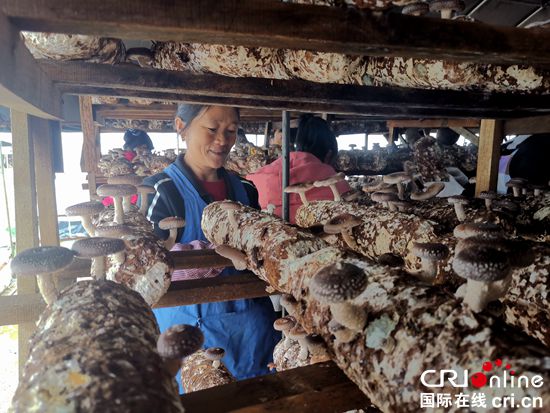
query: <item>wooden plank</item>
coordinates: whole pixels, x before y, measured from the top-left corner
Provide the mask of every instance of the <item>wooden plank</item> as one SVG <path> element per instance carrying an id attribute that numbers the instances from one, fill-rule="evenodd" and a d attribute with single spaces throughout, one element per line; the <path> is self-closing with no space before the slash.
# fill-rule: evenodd
<path id="1" fill-rule="evenodd" d="M 496 190 L 500 152 L 500 147 L 503 137 L 503 121 L 490 119 L 481 121 L 478 156 L 475 195 L 479 195 L 481 191 Z"/>
<path id="2" fill-rule="evenodd" d="M 25 329 L 30 329 L 38 319 L 43 310 L 45 309 L 46 305 L 40 294 L 35 293 L 33 294 L 21 294 L 10 296 L 0 296 L 0 326 L 9 325 L 14 325 L 19 324 L 19 334 L 23 333 Z M 33 328 L 30 333 L 35 329 Z"/>
<path id="3" fill-rule="evenodd" d="M 144 97 L 156 100 L 215 104 L 267 109 L 290 109 L 300 111 L 326 112 L 340 114 L 370 115 L 385 116 L 392 118 L 431 117 L 486 117 L 496 114 L 504 119 L 550 112 L 550 95 L 521 95 L 497 93 L 490 94 L 468 91 L 437 90 L 334 84 L 323 84 L 301 80 L 276 80 L 257 78 L 236 78 L 211 74 L 202 74 L 180 71 L 166 71 L 127 65 L 112 66 L 92 63 L 43 61 L 40 65 L 59 85 L 63 93 L 86 95 L 99 95 L 125 97 Z"/>
<path id="4" fill-rule="evenodd" d="M 38 246 L 38 224 L 36 204 L 34 156 L 32 135 L 27 114 L 11 110 L 11 117 L 13 151 L 15 216 L 16 236 L 16 253 Z M 34 323 L 24 323 L 19 325 L 18 332 L 18 353 L 20 373 L 28 357 L 28 342 L 35 328 Z M 33 294 L 38 290 L 35 277 L 17 277 L 17 294 Z"/>
<path id="5" fill-rule="evenodd" d="M 153 8 L 148 0 L 91 0 L 84 2 L 77 0 L 3 0 L 2 9 L 21 30 L 89 34 L 140 40 L 147 39 L 299 49 L 314 50 L 356 55 L 409 56 L 469 61 L 544 64 L 550 64 L 550 33 L 546 32 L 438 19 L 429 19 L 403 15 L 399 13 L 369 13 L 350 9 L 294 4 L 265 0 L 200 0 L 158 1 Z"/>
<path id="6" fill-rule="evenodd" d="M 81 96 L 79 99 L 79 103 L 81 124 L 83 135 L 83 141 L 81 163 L 81 168 L 82 172 L 96 172 L 99 158 L 99 146 L 97 130 L 93 119 L 92 104 L 92 100 L 90 96 Z"/>
<path id="7" fill-rule="evenodd" d="M 387 121 L 388 128 L 392 127 L 399 128 L 407 128 L 412 127 L 423 128 L 464 127 L 478 128 L 480 125 L 480 119 L 467 118 L 465 119 L 419 119 L 395 120 Z"/>
<path id="8" fill-rule="evenodd" d="M 181 396 L 181 401 L 187 413 L 217 413 L 230 412 L 237 413 L 286 412 L 323 413 L 327 412 L 340 413 L 348 410 L 362 408 L 367 412 L 377 412 L 374 408 L 369 409 L 370 401 L 344 374 L 333 362 L 325 362 L 245 380 L 186 394 Z"/>
<path id="9" fill-rule="evenodd" d="M 48 118 L 61 118 L 61 95 L 57 87 L 55 87 L 49 78 L 40 68 L 22 41 L 18 30 L 7 18 L 4 14 L 0 11 L 0 59 L 0 101 L 2 105 L 18 111 Z"/>
<path id="10" fill-rule="evenodd" d="M 534 117 L 511 119 L 504 121 L 504 135 L 532 134 L 539 133 L 550 133 L 550 116 L 534 116 Z"/>
<path id="11" fill-rule="evenodd" d="M 116 66 L 78 62 L 59 62 L 45 61 L 40 65 L 60 86 L 65 93 L 138 96 L 170 101 L 196 98 L 199 103 L 201 99 L 206 103 L 232 104 L 237 101 L 243 101 L 243 106 L 258 107 L 258 101 L 274 106 L 294 105 L 298 109 L 306 110 L 312 104 L 317 104 L 316 110 L 331 113 L 343 113 L 327 110 L 339 106 L 355 108 L 356 113 L 394 114 L 409 115 L 417 109 L 431 109 L 422 113 L 443 117 L 442 112 L 448 112 L 450 117 L 456 117 L 460 113 L 471 113 L 470 117 L 478 117 L 489 111 L 497 111 L 508 117 L 517 117 L 518 112 L 550 111 L 550 95 L 521 95 L 497 93 L 490 94 L 470 91 L 435 90 L 389 87 L 382 87 L 336 84 L 323 84 L 301 80 L 275 80 L 259 78 L 236 78 L 211 74 L 199 74 L 190 72 L 158 70 L 130 65 Z"/>
<path id="12" fill-rule="evenodd" d="M 34 151 L 36 182 L 36 192 L 39 220 L 39 233 L 40 245 L 59 245 L 59 239 L 57 215 L 56 193 L 55 182 L 55 174 L 53 170 L 53 138 L 49 122 L 50 121 L 34 117 L 30 117 L 31 130 L 34 147 Z"/>
<path id="13" fill-rule="evenodd" d="M 464 127 L 451 127 L 451 129 L 462 136 L 466 139 L 470 141 L 473 145 L 478 146 L 479 146 L 479 140 L 478 136 L 466 128 Z"/>
<path id="14" fill-rule="evenodd" d="M 182 281 L 177 281 L 172 283 L 169 290 L 154 307 L 159 308 L 210 302 L 216 302 L 247 298 L 263 297 L 269 295 L 266 291 L 268 285 L 251 273 L 247 273 L 226 277 L 219 277 Z"/>
<path id="15" fill-rule="evenodd" d="M 170 254 L 174 262 L 175 269 L 209 268 L 216 268 L 232 266 L 232 262 L 228 259 L 219 255 L 213 250 L 205 249 L 203 250 L 177 251 L 171 251 Z"/>

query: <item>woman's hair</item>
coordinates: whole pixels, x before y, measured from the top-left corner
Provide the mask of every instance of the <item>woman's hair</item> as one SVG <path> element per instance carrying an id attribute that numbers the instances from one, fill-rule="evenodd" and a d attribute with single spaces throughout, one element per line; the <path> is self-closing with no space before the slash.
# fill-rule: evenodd
<path id="1" fill-rule="evenodd" d="M 146 145 L 148 150 L 151 151 L 155 148 L 149 136 L 145 131 L 138 129 L 128 129 L 125 133 L 123 138 L 125 143 L 124 142 L 123 149 L 126 150 L 133 150 L 137 147 L 144 145 Z"/>
<path id="2" fill-rule="evenodd" d="M 177 111 L 175 116 L 178 117 L 185 123 L 186 127 L 200 114 L 204 111 L 211 107 L 212 105 L 182 103 L 178 105 Z M 240 118 L 240 112 L 238 107 L 234 107 L 238 118 Z"/>
<path id="3" fill-rule="evenodd" d="M 314 155 L 323 162 L 325 162 L 327 154 L 331 151 L 331 157 L 336 157 L 338 151 L 338 147 L 335 135 L 330 128 L 327 122 L 321 118 L 310 115 L 302 115 L 300 118 L 298 128 L 296 135 L 296 150 L 310 153 Z"/>

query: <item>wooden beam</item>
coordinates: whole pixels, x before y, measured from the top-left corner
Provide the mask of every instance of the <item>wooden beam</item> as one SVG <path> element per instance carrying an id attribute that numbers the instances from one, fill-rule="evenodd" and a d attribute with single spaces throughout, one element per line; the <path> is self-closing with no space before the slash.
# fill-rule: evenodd
<path id="1" fill-rule="evenodd" d="M 36 293 L 30 293 L 28 294 L 20 294 L 9 296 L 0 296 L 0 326 L 9 325 L 15 325 L 19 324 L 19 334 L 21 335 L 22 331 L 20 330 L 33 326 L 46 306 L 46 305 L 40 294 Z"/>
<path id="2" fill-rule="evenodd" d="M 49 78 L 40 68 L 24 44 L 17 29 L 0 10 L 0 58 L 0 101 L 2 105 L 13 109 L 17 111 L 47 118 L 61 118 L 61 93 L 53 84 Z"/>
<path id="3" fill-rule="evenodd" d="M 462 136 L 466 139 L 470 141 L 473 145 L 478 146 L 479 146 L 479 140 L 478 136 L 466 128 L 464 127 L 453 127 L 449 128 L 451 129 Z"/>
<path id="4" fill-rule="evenodd" d="M 56 197 L 55 178 L 55 174 L 53 168 L 53 142 L 52 129 L 49 122 L 56 122 L 34 117 L 30 118 L 33 136 L 36 182 L 37 203 L 39 218 L 39 231 L 40 245 L 59 245 L 59 240 Z"/>
<path id="5" fill-rule="evenodd" d="M 81 125 L 83 134 L 83 141 L 81 163 L 81 168 L 82 172 L 95 173 L 97 170 L 97 165 L 99 158 L 99 151 L 98 132 L 93 119 L 92 104 L 92 100 L 90 96 L 81 96 L 79 99 Z"/>
<path id="6" fill-rule="evenodd" d="M 145 97 L 156 100 L 171 101 L 186 101 L 200 103 L 253 107 L 265 109 L 290 109 L 305 112 L 324 112 L 342 114 L 372 115 L 404 118 L 419 117 L 487 117 L 491 114 L 506 118 L 525 116 L 529 114 L 550 112 L 550 95 L 525 95 L 416 89 L 316 83 L 300 80 L 276 80 L 257 78 L 235 78 L 211 74 L 201 74 L 179 71 L 158 70 L 130 65 L 115 66 L 78 62 L 58 62 L 46 61 L 41 63 L 42 67 L 60 87 L 63 93 L 131 97 Z"/>
<path id="7" fill-rule="evenodd" d="M 368 413 L 380 411 L 370 407 L 370 400 L 345 375 L 333 362 L 324 362 L 245 380 L 190 393 L 181 396 L 181 401 L 187 413 L 216 413 L 231 412 L 235 413 L 288 412 L 314 413 L 325 412 L 342 412 L 354 409 L 362 409 Z"/>
<path id="8" fill-rule="evenodd" d="M 511 119 L 504 121 L 504 135 L 532 134 L 541 133 L 550 133 L 550 116 L 534 116 L 534 117 Z"/>
<path id="9" fill-rule="evenodd" d="M 477 197 L 483 191 L 496 190 L 498 173 L 498 168 L 500 156 L 500 147 L 503 137 L 503 122 L 498 120 L 482 120 L 481 124 L 478 154 L 476 183 L 475 193 Z"/>
<path id="10" fill-rule="evenodd" d="M 21 30 L 89 34 L 139 40 L 147 39 L 314 50 L 355 55 L 410 56 L 492 63 L 503 62 L 517 64 L 550 64 L 550 33 L 546 32 L 438 19 L 429 19 L 403 15 L 398 13 L 378 14 L 350 9 L 294 4 L 265 0 L 202 0 L 158 1 L 153 8 L 148 0 L 91 0 L 84 2 L 77 0 L 2 0 L 2 10 Z"/>
<path id="11" fill-rule="evenodd" d="M 480 125 L 480 119 L 466 118 L 468 119 L 420 119 L 416 120 L 412 119 L 402 120 L 395 120 L 387 121 L 388 128 L 392 127 L 401 128 L 437 128 L 450 127 L 448 128 L 457 127 L 467 127 L 478 128 Z"/>
<path id="12" fill-rule="evenodd" d="M 226 301 L 238 299 L 262 297 L 270 295 L 266 290 L 268 285 L 251 273 L 247 273 L 224 277 L 219 277 L 182 281 L 177 281 L 172 283 L 169 290 L 154 307 L 156 308 L 180 306 L 200 303 Z"/>
<path id="13" fill-rule="evenodd" d="M 215 250 L 207 249 L 201 250 L 177 251 L 171 251 L 169 252 L 174 262 L 174 269 L 211 268 L 218 268 L 232 266 L 232 262 L 228 259 L 216 253 Z"/>
<path id="14" fill-rule="evenodd" d="M 38 246 L 38 223 L 36 203 L 35 163 L 32 138 L 36 131 L 32 130 L 27 114 L 11 110 L 11 119 L 13 154 L 14 193 L 15 209 L 16 247 L 17 254 L 24 250 Z M 18 332 L 18 351 L 20 374 L 28 356 L 28 342 L 35 328 L 34 323 L 24 323 L 19 325 Z M 17 294 L 34 294 L 37 290 L 37 285 L 35 277 L 17 277 Z"/>

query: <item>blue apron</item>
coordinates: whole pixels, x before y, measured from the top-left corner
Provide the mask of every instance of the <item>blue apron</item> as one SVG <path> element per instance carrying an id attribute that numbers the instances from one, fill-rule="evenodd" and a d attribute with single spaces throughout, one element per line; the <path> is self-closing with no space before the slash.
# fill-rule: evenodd
<path id="1" fill-rule="evenodd" d="M 223 361 L 231 373 L 239 380 L 269 373 L 267 364 L 272 361 L 273 348 L 280 339 L 280 334 L 271 327 L 276 317 L 270 299 L 260 298 L 208 303 L 176 307 L 155 309 L 153 311 L 157 319 L 161 332 L 175 324 L 188 324 L 198 326 L 204 334 L 206 347 L 223 347 L 226 352 Z M 186 224 L 178 243 L 186 243 L 196 240 L 207 240 L 200 226 L 203 210 L 207 205 L 193 185 L 174 163 L 163 170 L 173 181 L 184 201 Z M 229 180 L 235 195 L 235 200 L 247 205 L 249 201 L 245 188 L 236 176 L 229 174 Z M 224 270 L 220 276 L 229 276 L 238 272 L 232 267 Z M 183 392 L 178 372 L 177 379 L 182 394 Z"/>

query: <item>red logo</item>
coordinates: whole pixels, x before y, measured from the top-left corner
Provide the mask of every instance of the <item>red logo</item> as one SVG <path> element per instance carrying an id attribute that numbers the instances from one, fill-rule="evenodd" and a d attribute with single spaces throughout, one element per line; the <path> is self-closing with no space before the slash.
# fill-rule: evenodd
<path id="1" fill-rule="evenodd" d="M 471 385 L 476 388 L 480 388 L 486 385 L 488 381 L 488 376 L 483 372 L 490 372 L 493 368 L 493 363 L 490 361 L 485 361 L 482 365 L 482 370 L 484 371 L 474 373 L 470 378 Z M 506 363 L 505 368 L 507 371 L 508 369 L 511 376 L 515 375 L 515 371 L 511 370 L 511 365 Z M 494 363 L 496 367 L 500 367 L 504 364 L 501 359 L 497 359 Z"/>

